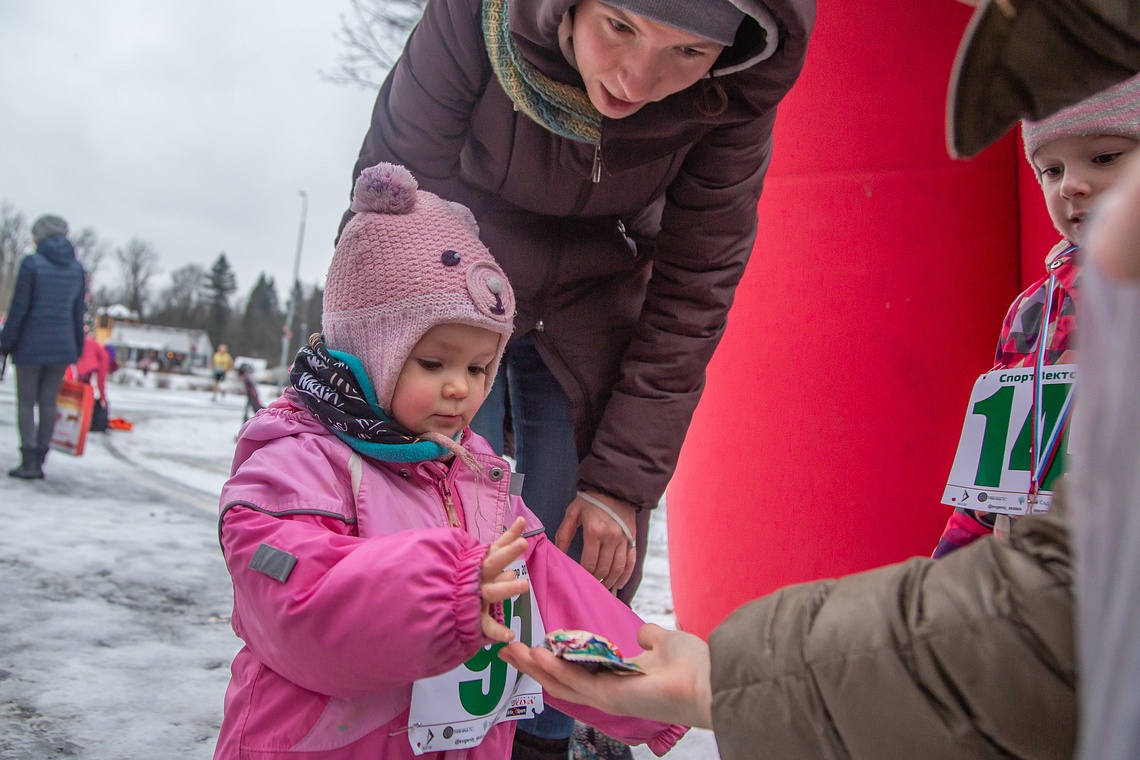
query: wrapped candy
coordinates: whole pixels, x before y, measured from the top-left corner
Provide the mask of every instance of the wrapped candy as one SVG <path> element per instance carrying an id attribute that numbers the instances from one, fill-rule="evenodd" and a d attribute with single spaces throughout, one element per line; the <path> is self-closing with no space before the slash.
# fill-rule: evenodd
<path id="1" fill-rule="evenodd" d="M 624 659 L 618 647 L 611 641 L 603 636 L 586 631 L 561 629 L 548 633 L 544 640 L 544 646 L 558 657 L 582 666 L 593 672 L 609 670 L 622 674 L 644 674 L 644 670 L 634 662 Z"/>

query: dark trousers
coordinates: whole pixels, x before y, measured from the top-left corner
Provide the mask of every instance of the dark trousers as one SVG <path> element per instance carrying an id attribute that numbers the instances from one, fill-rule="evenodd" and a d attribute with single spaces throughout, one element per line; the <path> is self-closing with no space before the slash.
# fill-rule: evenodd
<path id="1" fill-rule="evenodd" d="M 45 451 L 49 448 L 54 428 L 56 415 L 56 399 L 62 384 L 68 364 L 55 365 L 25 365 L 16 367 L 18 425 L 21 441 L 21 446 L 38 448 Z"/>

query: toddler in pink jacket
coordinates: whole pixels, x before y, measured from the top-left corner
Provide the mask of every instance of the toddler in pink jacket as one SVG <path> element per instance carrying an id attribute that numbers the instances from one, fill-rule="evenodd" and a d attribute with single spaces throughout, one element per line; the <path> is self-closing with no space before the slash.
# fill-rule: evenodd
<path id="1" fill-rule="evenodd" d="M 509 638 L 538 645 L 544 632 L 563 628 L 591 630 L 612 639 L 628 657 L 641 652 L 635 640 L 642 621 L 589 574 L 548 542 L 538 521 L 517 496 L 523 479 L 467 426 L 490 389 L 513 324 L 514 296 L 505 276 L 481 242 L 470 211 L 422 190 L 403 167 L 381 164 L 363 172 L 354 189 L 353 217 L 340 238 L 325 282 L 323 328 L 299 353 L 291 372 L 291 388 L 244 427 L 221 499 L 220 540 L 234 586 L 233 628 L 245 644 L 234 660 L 215 759 L 408 758 L 431 752 L 433 757 L 505 760 L 510 757 L 515 722 L 551 705 L 630 744 L 646 743 L 660 756 L 686 731 L 680 726 L 620 717 L 554 699 L 496 655 Z"/>

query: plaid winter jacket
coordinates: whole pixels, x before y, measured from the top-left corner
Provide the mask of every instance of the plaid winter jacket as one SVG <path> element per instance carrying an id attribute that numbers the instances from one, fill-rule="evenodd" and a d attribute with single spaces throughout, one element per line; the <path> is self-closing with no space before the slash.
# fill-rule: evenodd
<path id="1" fill-rule="evenodd" d="M 1019 295 L 1010 306 L 999 338 L 993 370 L 1032 366 L 1036 360 L 1039 342 L 1042 336 L 1042 322 L 1046 317 L 1045 308 L 1049 298 L 1049 284 L 1052 277 L 1053 295 L 1043 347 L 1045 366 L 1075 362 L 1076 335 L 1076 309 L 1079 285 L 1078 247 L 1064 240 L 1052 249 L 1045 260 L 1046 274 Z M 948 521 L 933 554 L 936 559 L 964 546 L 993 531 L 995 514 L 957 508 Z"/>

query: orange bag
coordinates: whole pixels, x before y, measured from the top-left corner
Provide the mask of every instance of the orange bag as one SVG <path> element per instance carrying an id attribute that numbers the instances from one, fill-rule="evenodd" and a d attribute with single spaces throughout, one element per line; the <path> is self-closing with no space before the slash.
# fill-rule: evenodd
<path id="1" fill-rule="evenodd" d="M 56 421 L 51 442 L 51 448 L 76 456 L 81 456 L 84 451 L 87 435 L 90 425 L 94 403 L 94 389 L 88 384 L 65 378 L 57 397 Z"/>

